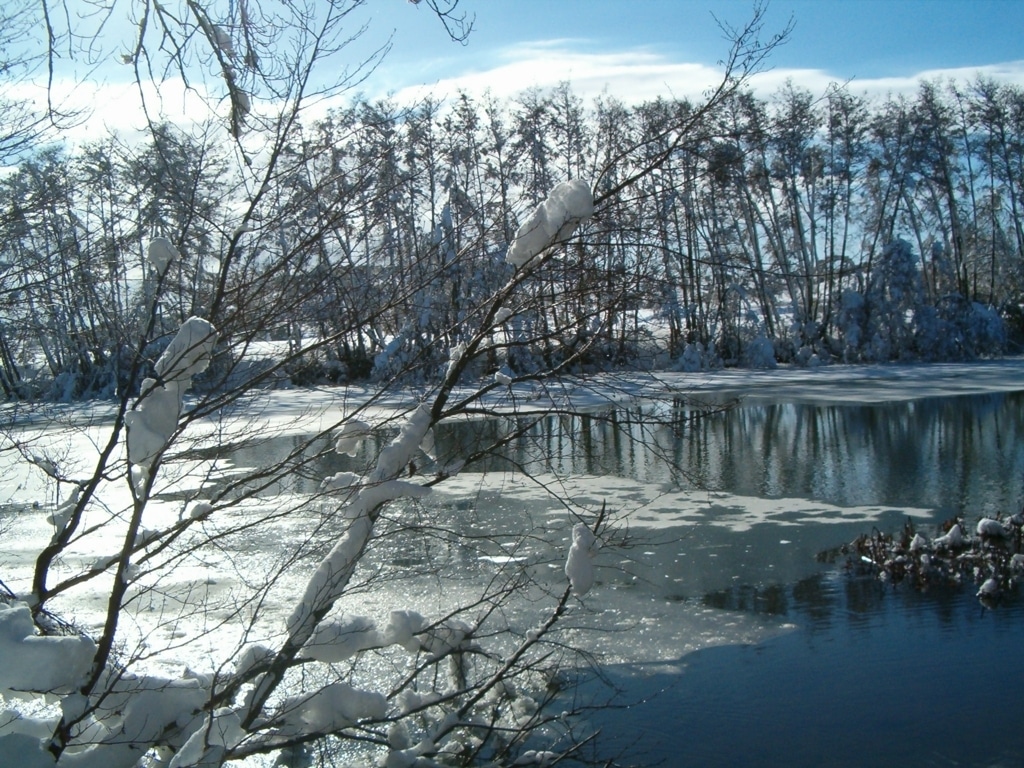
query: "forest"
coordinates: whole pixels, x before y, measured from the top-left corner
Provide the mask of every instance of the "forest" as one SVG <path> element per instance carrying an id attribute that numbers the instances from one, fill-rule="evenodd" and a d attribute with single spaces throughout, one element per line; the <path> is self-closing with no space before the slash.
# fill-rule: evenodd
<path id="1" fill-rule="evenodd" d="M 921 82 L 916 95 L 869 99 L 838 83 L 821 95 L 791 82 L 766 97 L 744 85 L 702 106 L 665 98 L 631 107 L 607 95 L 585 104 L 568 81 L 551 91 L 527 90 L 511 100 L 465 93 L 410 105 L 359 98 L 269 145 L 233 139 L 222 122 L 184 128 L 162 121 L 140 142 L 116 135 L 80 146 L 44 145 L 8 168 L 0 184 L 0 385 L 6 398 L 62 400 L 110 396 L 130 378 L 134 345 L 153 295 L 161 293 L 158 323 L 166 335 L 192 314 L 209 318 L 229 341 L 212 366 L 223 375 L 257 366 L 266 383 L 303 385 L 367 380 L 438 381 L 471 309 L 508 277 L 503 257 L 519 225 L 558 182 L 579 178 L 591 184 L 601 212 L 527 281 L 534 301 L 517 314 L 513 333 L 532 340 L 506 362 L 522 375 L 571 359 L 574 372 L 637 366 L 694 369 L 718 366 L 969 359 L 1020 349 L 1024 282 L 1024 90 L 980 77 L 972 82 Z M 154 237 L 166 237 L 181 256 L 163 276 L 146 263 L 145 246 Z M 274 169 L 257 183 L 244 172 L 255 164 Z M 499 362 L 485 359 L 468 374 L 490 374 Z"/>

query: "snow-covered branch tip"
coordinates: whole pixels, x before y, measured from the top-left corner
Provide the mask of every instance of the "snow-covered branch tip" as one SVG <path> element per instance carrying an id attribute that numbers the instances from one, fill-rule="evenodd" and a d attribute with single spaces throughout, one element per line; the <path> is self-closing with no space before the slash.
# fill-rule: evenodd
<path id="1" fill-rule="evenodd" d="M 128 460 L 131 464 L 146 470 L 150 468 L 155 458 L 164 450 L 176 428 L 181 411 L 183 394 L 191 387 L 192 377 L 206 369 L 212 356 L 218 333 L 208 320 L 191 316 L 183 325 L 155 364 L 156 378 L 147 378 L 142 382 L 139 401 L 135 409 L 126 415 Z"/>
<path id="2" fill-rule="evenodd" d="M 537 207 L 526 221 L 518 229 L 507 251 L 505 260 L 518 269 L 523 267 L 550 247 L 568 239 L 583 222 L 594 214 L 594 199 L 591 187 L 584 180 L 576 179 L 560 183 L 553 188 L 546 200 Z"/>
<path id="3" fill-rule="evenodd" d="M 569 550 L 564 570 L 575 595 L 581 597 L 587 593 L 593 585 L 595 580 L 594 568 L 592 559 L 595 546 L 597 540 L 595 535 L 587 525 L 581 522 L 574 526 L 572 534 L 572 543 Z"/>

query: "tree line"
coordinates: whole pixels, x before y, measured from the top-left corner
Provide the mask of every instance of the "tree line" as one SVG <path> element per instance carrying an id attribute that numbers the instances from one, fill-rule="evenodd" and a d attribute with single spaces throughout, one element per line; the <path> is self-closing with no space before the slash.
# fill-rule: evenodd
<path id="1" fill-rule="evenodd" d="M 107 396 L 128 381 L 149 300 L 160 294 L 158 318 L 168 334 L 192 314 L 211 318 L 227 340 L 212 370 L 223 376 L 262 365 L 266 378 L 304 383 L 372 378 L 439 379 L 479 298 L 491 294 L 508 276 L 503 256 L 519 225 L 559 181 L 582 178 L 592 185 L 603 212 L 528 280 L 532 299 L 504 333 L 532 340 L 507 360 L 493 356 L 470 374 L 505 364 L 522 374 L 572 358 L 577 369 L 629 365 L 682 366 L 969 358 L 1003 352 L 1020 337 L 1024 273 L 1024 89 L 980 77 L 971 82 L 921 82 L 916 95 L 871 100 L 837 84 L 818 95 L 790 82 L 769 97 L 738 89 L 700 111 L 685 100 L 658 99 L 631 107 L 608 95 L 585 103 L 567 82 L 549 91 L 532 89 L 510 99 L 461 93 L 446 101 L 429 98 L 410 108 L 388 100 L 357 99 L 272 146 L 227 141 L 222 124 L 183 129 L 163 122 L 139 143 L 116 136 L 71 149 L 57 144 L 35 151 L 0 180 L 0 386 L 8 398 Z M 167 236 L 182 255 L 165 275 L 157 275 L 144 259 L 147 241 Z M 253 165 L 275 169 L 263 178 L 245 175 Z M 256 355 L 272 340 L 275 354 Z"/>

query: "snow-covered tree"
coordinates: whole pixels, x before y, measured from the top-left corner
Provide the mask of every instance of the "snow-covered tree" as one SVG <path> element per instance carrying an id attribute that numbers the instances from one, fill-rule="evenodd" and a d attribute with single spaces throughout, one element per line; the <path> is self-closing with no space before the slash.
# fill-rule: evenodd
<path id="1" fill-rule="evenodd" d="M 353 167 L 333 143 L 309 141 L 303 119 L 308 100 L 352 85 L 351 72 L 324 91 L 311 91 L 324 58 L 348 40 L 343 21 L 363 3 L 337 0 L 301 6 L 233 3 L 226 7 L 191 0 L 172 6 L 150 1 L 132 6 L 136 36 L 122 56 L 142 83 L 148 71 L 173 72 L 207 88 L 237 162 L 225 175 L 230 206 L 211 195 L 190 209 L 186 188 L 208 178 L 160 132 L 159 103 L 150 101 L 153 135 L 165 141 L 145 163 L 155 229 L 141 253 L 138 323 L 125 331 L 127 367 L 101 417 L 56 431 L 56 443 L 15 426 L 3 433 L 4 447 L 49 489 L 34 520 L 47 527 L 30 567 L 0 575 L 0 767 L 212 766 L 319 745 L 325 764 L 370 759 L 388 766 L 551 763 L 579 748 L 572 710 L 551 707 L 555 677 L 575 661 L 570 640 L 555 633 L 592 589 L 615 511 L 576 502 L 553 484 L 550 490 L 572 532 L 560 551 L 523 562 L 531 531 L 476 531 L 452 507 L 425 505 L 435 490 L 528 430 L 543 414 L 573 407 L 557 398 L 558 375 L 585 360 L 611 300 L 587 282 L 589 221 L 662 166 L 685 141 L 700 115 L 741 85 L 777 41 L 758 42 L 760 15 L 737 35 L 722 85 L 703 107 L 673 116 L 655 151 L 626 151 L 640 162 L 612 181 L 577 178 L 556 179 L 540 135 L 529 136 L 533 205 L 523 207 L 514 232 L 503 214 L 472 238 L 459 227 L 454 199 L 437 208 L 429 246 L 405 238 L 409 200 L 394 189 L 405 183 L 398 124 L 379 110 L 356 109 L 354 147 L 374 149 Z M 395 379 L 433 362 L 438 345 L 406 344 L 405 326 L 385 339 L 378 330 L 449 270 L 467 267 L 482 275 L 459 295 L 459 311 L 428 324 L 435 339 L 446 338 L 440 369 L 403 400 L 390 378 L 317 414 L 283 457 L 249 466 L 241 458 L 282 428 L 260 421 L 261 391 L 288 365 L 360 337 L 394 343 Z M 481 552 L 486 545 L 497 553 L 493 575 L 465 591 L 451 579 L 444 553 Z M 501 428 L 443 451 L 435 433 L 470 416 L 491 416 Z M 265 366 L 251 364 L 251 353 L 284 320 L 317 320 L 317 335 L 293 322 L 286 347 Z M 467 30 L 452 1 L 425 0 L 451 34 Z M 563 133 L 581 168 L 582 139 L 572 100 Z M 327 288 L 353 302 L 327 321 L 317 297 Z M 461 171 L 459 190 L 477 203 L 483 176 L 473 167 Z M 419 553 L 435 588 L 424 593 L 419 568 L 400 556 L 405 547 Z M 273 554 L 254 561 L 252 543 L 259 536 L 274 541 Z M 517 599 L 541 608 L 517 615 Z M 72 44 L 85 33 L 67 29 L 63 40 Z M 418 316 L 406 316 L 410 334 L 418 333 Z"/>

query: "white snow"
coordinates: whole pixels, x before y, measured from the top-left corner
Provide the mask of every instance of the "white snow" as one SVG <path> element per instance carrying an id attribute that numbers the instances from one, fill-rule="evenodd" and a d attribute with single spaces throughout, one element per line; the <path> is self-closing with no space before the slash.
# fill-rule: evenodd
<path id="1" fill-rule="evenodd" d="M 344 618 L 327 618 L 318 625 L 313 635 L 307 642 L 300 655 L 307 658 L 329 663 L 341 662 L 364 650 L 381 646 L 385 644 L 383 636 L 377 631 L 373 621 L 366 617 L 355 616 Z"/>
<path id="2" fill-rule="evenodd" d="M 190 317 L 181 327 L 155 364 L 156 373 L 165 382 L 174 382 L 184 384 L 186 390 L 191 384 L 191 378 L 206 369 L 212 356 L 217 339 L 217 331 L 209 321 L 198 317 Z"/>
<path id="3" fill-rule="evenodd" d="M 966 539 L 959 524 L 954 524 L 946 534 L 937 538 L 933 541 L 933 545 L 937 548 L 946 548 L 957 549 L 966 546 Z"/>
<path id="4" fill-rule="evenodd" d="M 217 334 L 212 324 L 202 318 L 192 317 L 186 321 L 155 364 L 156 373 L 160 380 L 148 378 L 143 381 L 138 406 L 126 415 L 125 420 L 128 429 L 127 444 L 129 461 L 136 466 L 149 469 L 154 459 L 162 452 L 176 429 L 182 406 L 182 397 L 191 385 L 191 377 L 205 370 L 208 365 L 216 342 Z"/>
<path id="5" fill-rule="evenodd" d="M 202 726 L 195 731 L 170 761 L 168 768 L 185 768 L 198 765 L 218 765 L 217 759 L 222 757 L 226 750 L 235 746 L 243 740 L 245 734 L 241 727 L 238 714 L 230 708 L 222 708 L 217 710 L 203 722 Z"/>
<path id="6" fill-rule="evenodd" d="M 417 652 L 420 648 L 420 642 L 416 635 L 424 630 L 427 625 L 426 619 L 418 613 L 410 610 L 392 610 L 390 616 L 390 620 L 383 634 L 387 643 L 401 646 L 411 653 Z"/>
<path id="7" fill-rule="evenodd" d="M 1003 523 L 998 520 L 986 517 L 979 520 L 976 531 L 978 536 L 993 538 L 1003 538 L 1009 534 Z"/>
<path id="8" fill-rule="evenodd" d="M 97 648 L 92 640 L 83 636 L 41 636 L 36 634 L 29 607 L 26 603 L 0 604 L 0 691 L 54 692 L 58 693 L 72 691 L 88 671 Z"/>
<path id="9" fill-rule="evenodd" d="M 160 237 L 156 237 L 151 240 L 147 249 L 147 257 L 149 262 L 160 276 L 164 274 L 171 262 L 179 258 L 178 251 L 168 238 Z"/>
<path id="10" fill-rule="evenodd" d="M 977 597 L 986 597 L 991 598 L 997 596 L 1000 592 L 999 582 L 994 578 L 988 578 L 981 585 L 977 593 Z"/>
<path id="11" fill-rule="evenodd" d="M 351 456 L 355 456 L 363 440 L 371 434 L 372 427 L 367 422 L 356 419 L 347 420 L 336 435 L 335 450 L 338 454 Z"/>
<path id="12" fill-rule="evenodd" d="M 344 683 L 334 683 L 324 687 L 311 695 L 291 697 L 285 700 L 281 708 L 287 715 L 285 731 L 292 730 L 297 733 L 328 733 L 351 725 L 363 719 L 381 720 L 387 715 L 387 700 L 382 693 L 360 690 Z"/>
<path id="13" fill-rule="evenodd" d="M 155 379 L 147 378 L 142 383 L 139 403 L 136 409 L 126 414 L 125 421 L 128 428 L 127 442 L 129 461 L 133 464 L 148 469 L 170 439 L 177 425 L 180 413 L 182 393 L 180 385 L 176 382 L 169 382 L 167 386 L 161 386 Z"/>
<path id="14" fill-rule="evenodd" d="M 578 596 L 583 596 L 590 590 L 594 582 L 594 568 L 592 560 L 593 548 L 596 542 L 596 537 L 585 523 L 576 523 L 573 528 L 571 544 L 564 569 L 573 591 Z"/>
<path id="15" fill-rule="evenodd" d="M 520 269 L 549 247 L 568 239 L 580 224 L 594 213 L 594 201 L 590 186 L 583 180 L 577 179 L 559 183 L 552 189 L 547 198 L 518 229 L 506 253 L 506 262 Z"/>

